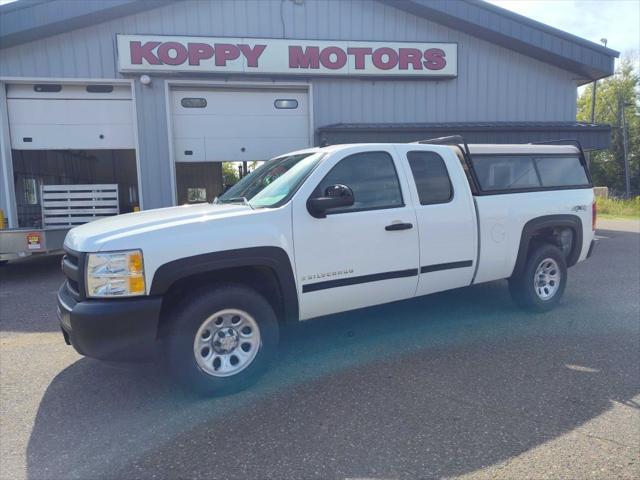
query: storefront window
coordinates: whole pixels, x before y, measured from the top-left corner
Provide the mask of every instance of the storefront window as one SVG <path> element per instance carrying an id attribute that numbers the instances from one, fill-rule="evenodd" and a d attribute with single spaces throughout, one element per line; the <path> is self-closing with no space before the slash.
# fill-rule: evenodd
<path id="1" fill-rule="evenodd" d="M 35 178 L 29 177 L 31 178 L 23 178 L 23 182 L 24 202 L 27 205 L 37 205 L 38 203 L 37 186 L 37 182 Z"/>
<path id="2" fill-rule="evenodd" d="M 182 97 L 181 102 L 182 107 L 187 108 L 204 108 L 207 106 L 207 102 L 205 98 L 183 98 Z"/>
<path id="3" fill-rule="evenodd" d="M 187 190 L 187 199 L 188 203 L 199 203 L 206 202 L 207 196 L 206 188 L 196 188 L 189 187 Z"/>
<path id="4" fill-rule="evenodd" d="M 275 108 L 280 109 L 296 109 L 298 106 L 298 101 L 294 99 L 277 99 L 274 103 Z"/>
<path id="5" fill-rule="evenodd" d="M 86 87 L 86 91 L 89 93 L 109 93 L 113 92 L 114 88 L 113 85 L 99 84 L 91 84 Z"/>

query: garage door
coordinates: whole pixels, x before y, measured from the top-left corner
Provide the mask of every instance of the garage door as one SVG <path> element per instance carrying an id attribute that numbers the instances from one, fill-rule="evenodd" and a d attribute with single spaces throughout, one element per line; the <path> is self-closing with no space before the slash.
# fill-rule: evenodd
<path id="1" fill-rule="evenodd" d="M 7 103 L 12 149 L 17 150 L 92 149 L 134 149 L 134 133 L 131 88 L 127 85 L 71 85 L 49 84 L 12 84 L 7 86 Z"/>
<path id="2" fill-rule="evenodd" d="M 172 90 L 171 98 L 173 138 L 176 162 L 228 161 L 245 161 L 266 160 L 282 153 L 311 146 L 308 90 L 258 89 L 180 89 Z"/>

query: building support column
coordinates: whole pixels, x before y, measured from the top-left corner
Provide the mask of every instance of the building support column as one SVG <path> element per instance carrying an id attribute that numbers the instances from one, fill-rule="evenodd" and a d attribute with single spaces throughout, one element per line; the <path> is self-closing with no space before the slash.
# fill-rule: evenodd
<path id="1" fill-rule="evenodd" d="M 174 183 L 175 167 L 173 163 L 173 156 L 170 151 L 170 137 L 172 133 L 168 127 L 170 115 L 168 115 L 169 102 L 167 98 L 167 91 L 164 79 L 153 77 L 151 83 L 147 85 L 142 85 L 139 80 L 135 78 L 135 106 L 137 123 L 139 172 L 141 189 L 140 195 L 143 199 L 145 210 L 170 206 L 174 205 L 175 194 Z"/>
<path id="2" fill-rule="evenodd" d="M 8 115 L 6 93 L 6 83 L 0 81 L 0 193 L 0 208 L 4 212 L 9 228 L 17 228 L 18 224 L 12 158 L 11 146 Z"/>

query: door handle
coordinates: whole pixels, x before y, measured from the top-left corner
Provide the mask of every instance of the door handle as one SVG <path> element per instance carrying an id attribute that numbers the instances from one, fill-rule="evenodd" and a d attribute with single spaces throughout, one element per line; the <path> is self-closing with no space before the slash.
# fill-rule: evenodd
<path id="1" fill-rule="evenodd" d="M 391 224 L 386 226 L 385 229 L 387 231 L 392 231 L 407 230 L 412 228 L 413 227 L 412 223 L 393 223 Z"/>

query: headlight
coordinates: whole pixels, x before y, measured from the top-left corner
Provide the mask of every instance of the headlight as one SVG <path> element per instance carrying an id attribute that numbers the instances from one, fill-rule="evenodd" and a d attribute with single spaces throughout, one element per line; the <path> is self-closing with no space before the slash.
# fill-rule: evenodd
<path id="1" fill-rule="evenodd" d="M 145 295 L 145 284 L 143 258 L 141 250 L 97 253 L 89 253 L 87 261 L 86 287 L 87 297 L 123 297 Z"/>

